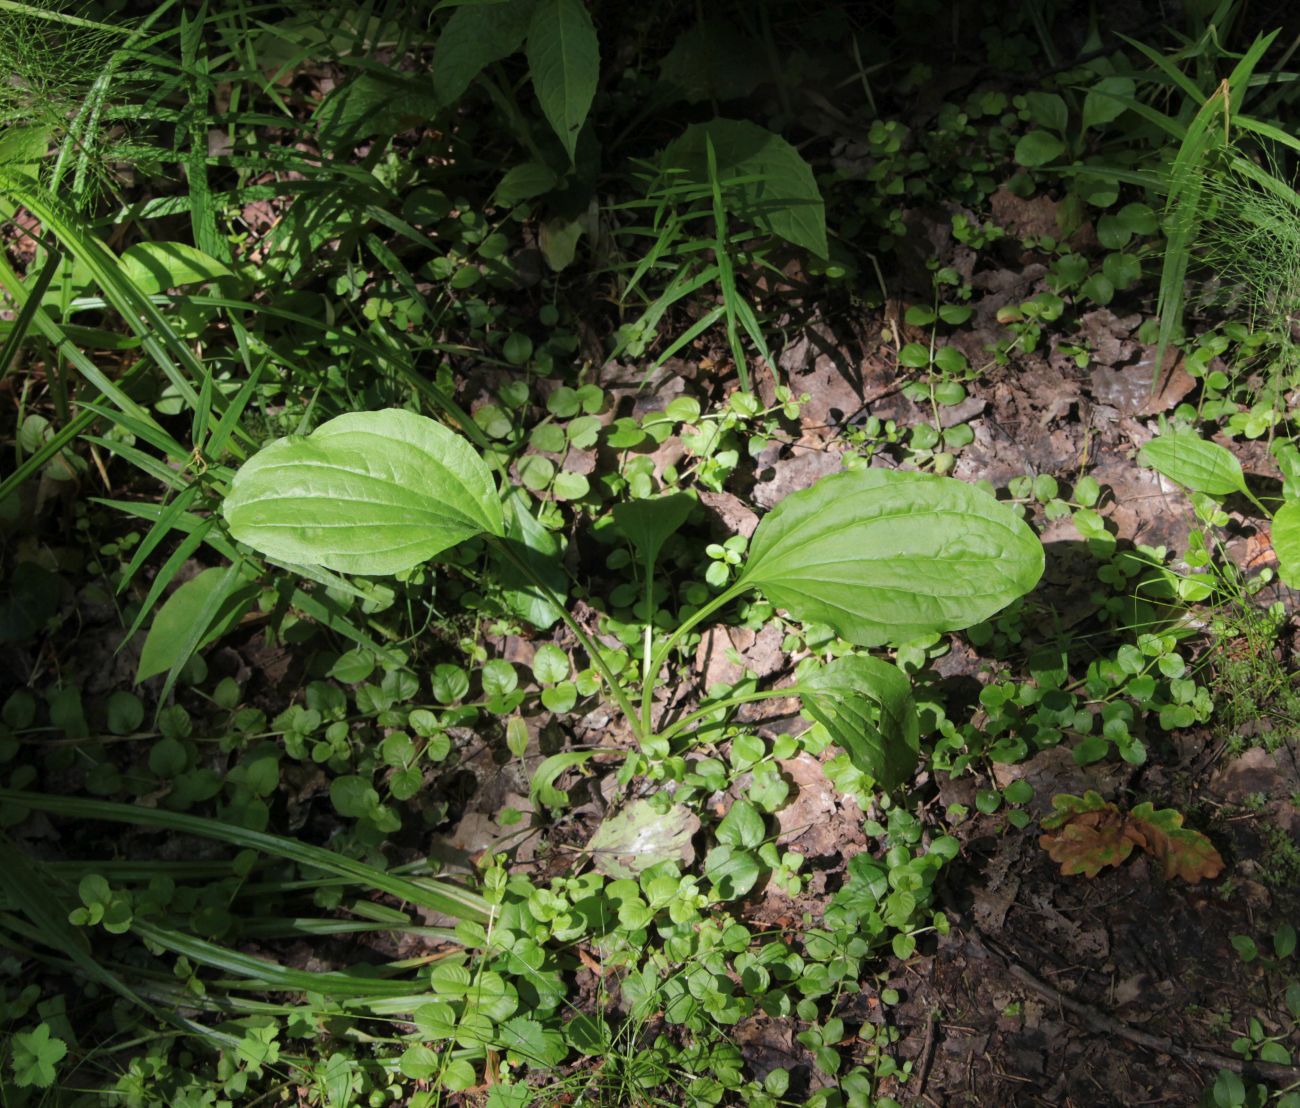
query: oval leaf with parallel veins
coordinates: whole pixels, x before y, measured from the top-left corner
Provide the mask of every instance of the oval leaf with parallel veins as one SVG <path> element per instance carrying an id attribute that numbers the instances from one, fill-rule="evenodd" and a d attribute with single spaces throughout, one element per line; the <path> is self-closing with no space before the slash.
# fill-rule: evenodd
<path id="1" fill-rule="evenodd" d="M 957 630 L 986 619 L 1032 589 L 1042 574 L 1045 559 L 1040 541 L 1024 521 L 986 492 L 951 478 L 893 470 L 867 469 L 832 475 L 782 500 L 762 521 L 752 537 L 748 559 L 737 585 L 756 588 L 799 621 L 827 623 L 839 636 L 864 647 L 903 642 L 931 632 Z"/>
<path id="2" fill-rule="evenodd" d="M 308 436 L 278 439 L 248 460 L 237 473 L 222 509 L 234 537 L 268 556 L 284 562 L 322 566 L 335 571 L 366 575 L 390 574 L 416 566 L 450 546 L 481 533 L 504 534 L 502 511 L 490 470 L 467 441 L 433 420 L 404 410 L 344 414 L 328 422 Z"/>
<path id="3" fill-rule="evenodd" d="M 1226 496 L 1248 490 L 1240 463 L 1234 455 L 1225 448 L 1190 431 L 1163 434 L 1151 439 L 1138 451 L 1138 463 L 1155 469 L 1164 476 L 1190 490 L 1214 496 Z"/>

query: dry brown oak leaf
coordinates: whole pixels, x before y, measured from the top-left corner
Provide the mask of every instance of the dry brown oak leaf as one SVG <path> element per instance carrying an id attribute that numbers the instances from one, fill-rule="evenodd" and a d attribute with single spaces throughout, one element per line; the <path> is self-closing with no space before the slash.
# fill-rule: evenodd
<path id="1" fill-rule="evenodd" d="M 1137 846 L 1159 860 L 1166 880 L 1178 876 L 1192 884 L 1219 875 L 1225 864 L 1207 837 L 1198 832 L 1182 827 L 1183 816 L 1174 809 L 1157 810 L 1147 801 L 1126 813 L 1091 790 L 1081 797 L 1064 794 L 1053 797 L 1054 814 L 1043 821 L 1044 833 L 1038 841 L 1065 875 L 1081 874 L 1092 878 L 1106 866 L 1119 866 Z"/>

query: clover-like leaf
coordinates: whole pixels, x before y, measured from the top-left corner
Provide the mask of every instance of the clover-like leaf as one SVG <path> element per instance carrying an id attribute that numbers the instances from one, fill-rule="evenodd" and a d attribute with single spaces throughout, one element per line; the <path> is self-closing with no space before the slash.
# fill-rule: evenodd
<path id="1" fill-rule="evenodd" d="M 505 532 L 502 511 L 489 469 L 467 441 L 431 419 L 403 410 L 390 409 L 376 412 L 349 413 L 328 421 L 307 437 L 284 437 L 255 454 L 238 470 L 222 509 L 234 537 L 270 557 L 287 563 L 315 565 L 342 572 L 371 575 L 395 573 L 416 566 L 449 546 L 484 532 L 499 536 Z"/>
<path id="2" fill-rule="evenodd" d="M 43 1022 L 29 1031 L 19 1032 L 12 1037 L 10 1063 L 14 1076 L 15 1085 L 20 1088 L 28 1087 L 47 1088 L 53 1084 L 57 1074 L 57 1065 L 67 1053 L 67 1044 L 61 1039 L 52 1035 L 48 1024 Z"/>

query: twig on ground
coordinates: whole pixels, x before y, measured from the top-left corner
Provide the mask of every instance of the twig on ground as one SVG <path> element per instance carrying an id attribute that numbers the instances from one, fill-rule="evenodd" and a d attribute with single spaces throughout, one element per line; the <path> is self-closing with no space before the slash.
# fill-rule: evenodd
<path id="1" fill-rule="evenodd" d="M 926 1081 L 934 1053 L 936 1016 L 935 1009 L 931 1008 L 927 1014 L 922 1047 L 917 1059 L 917 1066 L 914 1077 L 915 1091 L 911 1101 L 913 1105 L 919 1104 L 924 1097 Z"/>
<path id="2" fill-rule="evenodd" d="M 1247 1060 L 1193 1047 L 1182 1046 L 1166 1038 L 1135 1029 L 1122 1021 L 1064 993 L 1040 979 L 1023 966 L 994 940 L 969 928 L 966 932 L 970 944 L 992 958 L 1005 964 L 1011 976 L 1021 983 L 1055 1002 L 1064 1010 L 1076 1015 L 1093 1031 L 1118 1036 L 1142 1047 L 1208 1068 L 1221 1069 L 1290 1085 L 1300 1081 L 1300 1067 L 1257 1060 Z"/>

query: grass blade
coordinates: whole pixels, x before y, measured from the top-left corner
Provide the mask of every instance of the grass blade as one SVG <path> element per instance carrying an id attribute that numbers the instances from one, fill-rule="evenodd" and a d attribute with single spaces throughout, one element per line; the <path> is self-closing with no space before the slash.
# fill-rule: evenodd
<path id="1" fill-rule="evenodd" d="M 0 799 L 31 810 L 42 811 L 69 818 L 115 822 L 225 842 L 241 849 L 250 849 L 353 880 L 359 884 L 409 903 L 464 920 L 486 923 L 494 914 L 491 905 L 477 894 L 446 882 L 399 877 L 329 850 L 287 838 L 189 814 L 79 797 L 55 796 L 0 787 Z"/>

